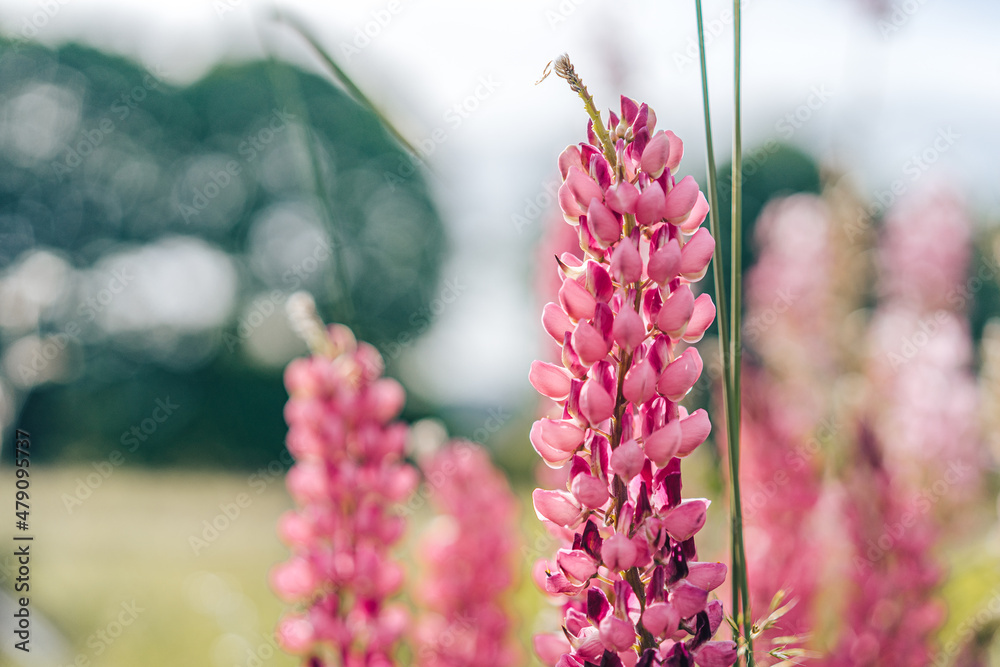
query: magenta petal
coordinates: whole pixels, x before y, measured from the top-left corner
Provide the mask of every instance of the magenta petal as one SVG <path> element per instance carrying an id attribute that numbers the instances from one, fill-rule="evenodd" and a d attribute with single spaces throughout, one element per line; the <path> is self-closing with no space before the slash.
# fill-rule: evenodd
<path id="1" fill-rule="evenodd" d="M 572 453 L 583 444 L 585 434 L 584 430 L 571 421 L 543 418 L 534 423 L 540 427 L 540 435 L 550 446 L 563 452 Z"/>
<path id="2" fill-rule="evenodd" d="M 581 363 L 588 367 L 604 358 L 610 352 L 610 347 L 603 337 L 591 324 L 585 321 L 580 321 L 577 326 L 572 336 L 572 344 L 580 358 Z"/>
<path id="3" fill-rule="evenodd" d="M 665 299 L 657 315 L 656 322 L 658 328 L 672 338 L 676 340 L 682 337 L 693 312 L 694 302 L 694 296 L 687 284 L 682 284 Z"/>
<path id="4" fill-rule="evenodd" d="M 558 294 L 559 301 L 566 313 L 574 320 L 593 319 L 596 302 L 595 297 L 584 287 L 574 280 L 568 279 L 563 281 Z"/>
<path id="5" fill-rule="evenodd" d="M 702 667 L 729 667 L 735 663 L 738 657 L 737 647 L 735 642 L 728 640 L 708 641 L 698 649 L 694 656 L 696 664 Z"/>
<path id="6" fill-rule="evenodd" d="M 573 329 L 572 323 L 568 316 L 559 304 L 549 302 L 543 309 L 542 321 L 543 327 L 546 331 L 558 344 L 562 345 L 565 334 Z"/>
<path id="7" fill-rule="evenodd" d="M 606 649 L 615 652 L 619 652 L 631 649 L 636 640 L 635 629 L 631 622 L 610 615 L 601 620 L 599 625 L 600 639 Z"/>
<path id="8" fill-rule="evenodd" d="M 711 431 L 711 424 L 707 412 L 703 409 L 699 409 L 686 418 L 681 420 L 682 440 L 678 456 L 685 456 L 689 454 L 706 440 Z"/>
<path id="9" fill-rule="evenodd" d="M 695 301 L 693 311 L 687 327 L 682 338 L 686 342 L 691 343 L 695 343 L 701 340 L 705 332 L 714 320 L 716 315 L 716 308 L 710 295 L 703 293 L 697 297 Z"/>
<path id="10" fill-rule="evenodd" d="M 570 652 L 571 648 L 569 643 L 563 635 L 549 634 L 538 634 L 533 637 L 533 644 L 535 652 L 543 664 L 549 667 L 555 667 L 561 656 L 566 653 Z"/>
<path id="11" fill-rule="evenodd" d="M 611 272 L 621 285 L 639 281 L 642 277 L 642 257 L 631 239 L 624 239 L 613 251 L 611 259 Z M 679 265 L 680 254 L 678 250 L 678 267 Z"/>
<path id="12" fill-rule="evenodd" d="M 565 185 L 569 188 L 580 208 L 588 206 L 592 199 L 596 198 L 602 202 L 604 198 L 604 194 L 599 185 L 580 168 L 572 167 L 568 170 Z"/>
<path id="13" fill-rule="evenodd" d="M 530 430 L 529 439 L 534 449 L 548 466 L 552 468 L 560 468 L 573 456 L 573 452 L 564 452 L 555 448 L 543 438 L 540 422 L 535 422 Z"/>
<path id="14" fill-rule="evenodd" d="M 634 404 L 639 405 L 648 401 L 655 395 L 658 378 L 654 368 L 648 359 L 644 359 L 629 370 L 623 384 L 623 394 L 626 399 Z"/>
<path id="15" fill-rule="evenodd" d="M 667 636 L 671 636 L 677 631 L 681 619 L 677 610 L 670 603 L 657 602 L 648 606 L 642 615 L 642 625 L 652 634 L 656 637 Z"/>
<path id="16" fill-rule="evenodd" d="M 602 544 L 601 555 L 603 564 L 610 570 L 616 572 L 627 570 L 635 565 L 637 556 L 637 549 L 627 536 L 619 533 L 611 536 Z"/>
<path id="17" fill-rule="evenodd" d="M 581 583 L 585 583 L 597 573 L 598 565 L 593 557 L 592 557 L 584 551 L 579 549 L 572 550 L 566 549 L 561 549 L 557 552 L 556 561 L 558 566 L 567 576 L 572 581 Z"/>
<path id="18" fill-rule="evenodd" d="M 680 271 L 681 265 L 682 251 L 676 240 L 670 239 L 662 246 L 651 253 L 647 270 L 649 277 L 661 286 L 665 285 L 676 277 Z"/>
<path id="19" fill-rule="evenodd" d="M 582 168 L 583 163 L 579 147 L 575 145 L 570 145 L 565 148 L 563 152 L 559 155 L 558 162 L 559 169 L 563 180 L 567 178 L 570 167 Z"/>
<path id="20" fill-rule="evenodd" d="M 645 461 L 645 455 L 637 441 L 632 438 L 621 445 L 612 452 L 610 460 L 610 464 L 614 473 L 622 477 L 627 483 L 640 472 Z"/>
<path id="21" fill-rule="evenodd" d="M 685 396 L 699 379 L 703 365 L 700 355 L 695 347 L 689 347 L 663 370 L 657 384 L 657 391 L 672 401 L 679 401 Z"/>
<path id="22" fill-rule="evenodd" d="M 608 206 L 614 211 L 621 214 L 635 214 L 640 192 L 635 186 L 628 182 L 622 182 L 613 185 L 606 191 L 606 201 Z"/>
<path id="23" fill-rule="evenodd" d="M 553 595 L 557 595 L 561 594 L 568 595 L 577 595 L 585 588 L 585 584 L 575 584 L 561 571 L 547 573 L 545 581 L 545 591 Z"/>
<path id="24" fill-rule="evenodd" d="M 615 287 L 611 277 L 604 265 L 589 259 L 586 263 L 584 272 L 587 289 L 599 302 L 608 303 L 614 294 Z"/>
<path id="25" fill-rule="evenodd" d="M 581 516 L 581 509 L 571 495 L 562 491 L 535 489 L 532 494 L 534 509 L 539 520 L 548 520 L 560 526 L 571 527 L 577 523 Z"/>
<path id="26" fill-rule="evenodd" d="M 646 328 L 642 316 L 626 304 L 615 318 L 612 328 L 612 335 L 614 340 L 626 353 L 631 352 L 637 348 L 646 337 Z"/>
<path id="27" fill-rule="evenodd" d="M 704 526 L 710 501 L 706 499 L 689 499 L 683 501 L 668 514 L 663 520 L 663 526 L 676 541 L 683 542 L 691 537 Z"/>
<path id="28" fill-rule="evenodd" d="M 644 450 L 649 459 L 659 466 L 666 465 L 674 456 L 680 447 L 681 439 L 680 423 L 677 419 L 668 423 L 661 428 L 647 436 L 644 440 Z"/>
<path id="29" fill-rule="evenodd" d="M 557 401 L 563 400 L 569 396 L 572 377 L 563 367 L 537 360 L 532 362 L 529 374 L 529 380 L 533 387 L 542 395 Z"/>
<path id="30" fill-rule="evenodd" d="M 586 382 L 581 392 L 580 401 L 580 408 L 583 415 L 588 421 L 592 427 L 596 427 L 602 422 L 612 417 L 614 406 L 614 400 L 608 391 L 603 388 L 600 384 L 592 379 Z"/>
<path id="31" fill-rule="evenodd" d="M 661 216 L 672 222 L 679 222 L 687 218 L 698 200 L 699 190 L 697 183 L 691 175 L 685 177 L 679 182 L 666 194 Z"/>
<path id="32" fill-rule="evenodd" d="M 684 150 L 682 140 L 673 132 L 668 129 L 665 133 L 668 139 L 670 148 L 667 162 L 667 166 L 672 172 L 676 171 L 682 158 Z"/>
<path id="33" fill-rule="evenodd" d="M 583 506 L 592 509 L 598 509 L 604 506 L 610 497 L 608 490 L 607 483 L 592 475 L 588 474 L 578 474 L 571 482 L 571 492 Z"/>
<path id="34" fill-rule="evenodd" d="M 698 198 L 691 212 L 685 220 L 679 224 L 679 228 L 686 233 L 690 233 L 696 230 L 704 221 L 709 211 L 709 205 L 703 193 L 699 192 Z"/>
<path id="35" fill-rule="evenodd" d="M 662 189 L 658 182 L 653 182 L 641 193 L 636 206 L 636 219 L 640 225 L 648 225 L 662 219 L 662 211 L 664 204 L 664 195 Z"/>
<path id="36" fill-rule="evenodd" d="M 718 562 L 691 562 L 687 565 L 689 570 L 687 580 L 694 585 L 707 591 L 711 591 L 719 587 L 725 580 L 727 573 L 727 567 L 724 563 Z"/>
<path id="37" fill-rule="evenodd" d="M 639 105 L 633 100 L 621 94 L 620 99 L 620 107 L 623 120 L 627 126 L 633 125 L 639 110 Z"/>
<path id="38" fill-rule="evenodd" d="M 675 608 L 682 619 L 691 617 L 705 609 L 707 602 L 708 592 L 697 587 L 689 583 L 685 580 L 681 580 L 671 592 L 669 596 L 669 601 Z"/>
<path id="39" fill-rule="evenodd" d="M 724 619 L 724 611 L 722 602 L 716 599 L 709 602 L 706 609 L 709 621 L 710 636 L 714 636 Z"/>
<path id="40" fill-rule="evenodd" d="M 711 260 L 715 246 L 715 241 L 708 229 L 702 227 L 686 242 L 681 252 L 681 261 L 680 272 L 683 277 L 691 281 L 698 281 L 705 275 L 708 265 Z"/>
<path id="41" fill-rule="evenodd" d="M 621 238 L 622 230 L 622 225 L 614 213 L 594 197 L 588 206 L 587 217 L 591 232 L 604 248 L 609 247 Z"/>
<path id="42" fill-rule="evenodd" d="M 584 212 L 582 206 L 578 203 L 572 190 L 567 182 L 564 182 L 559 188 L 557 192 L 558 203 L 566 221 L 575 226 L 578 224 L 579 218 Z"/>
<path id="43" fill-rule="evenodd" d="M 642 170 L 648 174 L 653 179 L 659 178 L 663 172 L 668 160 L 670 148 L 669 139 L 665 132 L 661 132 L 654 135 L 644 149 L 641 157 L 640 164 Z"/>

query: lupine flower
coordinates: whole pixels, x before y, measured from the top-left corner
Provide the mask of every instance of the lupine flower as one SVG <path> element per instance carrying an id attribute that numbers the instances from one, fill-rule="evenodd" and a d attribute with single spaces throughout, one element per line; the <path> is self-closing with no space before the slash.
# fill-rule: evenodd
<path id="1" fill-rule="evenodd" d="M 281 517 L 277 532 L 292 550 L 292 558 L 271 570 L 271 584 L 278 596 L 297 607 L 280 621 L 276 634 L 284 650 L 304 656 L 310 667 L 329 665 L 385 667 L 397 664 L 392 655 L 409 622 L 405 608 L 387 601 L 402 587 L 403 569 L 388 553 L 404 531 L 403 518 L 390 510 L 413 492 L 419 475 L 402 457 L 408 427 L 394 420 L 404 404 L 404 390 L 395 380 L 382 377 L 383 362 L 375 347 L 357 342 L 348 327 L 334 325 L 323 331 L 309 302 L 298 299 L 290 301 L 293 318 L 315 352 L 312 357 L 292 361 L 284 375 L 290 398 L 284 413 L 289 426 L 287 445 L 296 462 L 287 474 L 287 487 L 298 508 Z"/>
<path id="2" fill-rule="evenodd" d="M 797 195 L 769 203 L 755 225 L 760 257 L 748 275 L 745 339 L 752 347 L 762 368 L 744 368 L 741 478 L 744 491 L 744 525 L 752 607 L 763 609 L 782 591 L 795 602 L 755 644 L 761 653 L 793 643 L 786 638 L 808 634 L 813 628 L 813 608 L 822 571 L 823 547 L 816 514 L 822 493 L 822 458 L 813 436 L 824 419 L 830 397 L 825 391 L 837 373 L 831 312 L 832 260 L 830 249 L 830 214 L 822 199 L 814 195 Z M 757 663 L 770 665 L 769 657 L 760 656 Z"/>
<path id="3" fill-rule="evenodd" d="M 844 481 L 842 504 L 854 552 L 850 561 L 850 574 L 838 584 L 847 589 L 848 606 L 843 613 L 844 629 L 837 647 L 821 664 L 831 667 L 861 667 L 887 665 L 903 667 L 925 667 L 932 656 L 932 639 L 944 616 L 943 607 L 932 597 L 943 576 L 930 551 L 937 535 L 933 523 L 925 518 L 914 519 L 914 509 L 906 502 L 907 496 L 896 484 L 882 457 L 882 449 L 873 430 L 862 420 L 857 441 L 857 456 L 848 479 Z"/>
<path id="4" fill-rule="evenodd" d="M 567 488 L 533 492 L 536 514 L 565 546 L 536 573 L 547 592 L 565 599 L 563 634 L 536 636 L 536 651 L 547 664 L 568 667 L 591 665 L 731 665 L 737 656 L 734 642 L 711 640 L 723 618 L 721 602 L 709 600 L 709 593 L 725 581 L 725 564 L 699 561 L 693 537 L 705 522 L 709 501 L 681 498 L 681 461 L 707 438 L 711 425 L 703 409 L 690 414 L 679 402 L 699 378 L 703 362 L 694 346 L 714 319 L 715 307 L 707 294 L 696 297 L 690 286 L 705 274 L 715 242 L 701 225 L 709 208 L 693 177 L 675 178 L 683 150 L 682 141 L 670 131 L 655 131 L 656 117 L 649 107 L 622 96 L 620 117 L 612 112 L 606 129 L 588 127 L 589 142 L 567 148 L 557 160 L 563 180 L 558 199 L 566 221 L 577 230 L 585 260 L 566 254 L 556 260 L 561 281 L 557 301 L 544 306 L 542 324 L 562 350 L 562 364 L 534 361 L 529 377 L 535 389 L 561 406 L 561 418 L 542 418 L 533 425 L 529 440 L 548 466 L 570 468 Z M 559 59 L 555 70 L 578 91 L 584 89 L 566 59 Z"/>
<path id="5" fill-rule="evenodd" d="M 494 467 L 486 450 L 472 443 L 456 441 L 421 460 L 421 466 L 430 489 L 430 500 L 436 510 L 436 515 L 421 542 L 420 551 L 425 566 L 417 594 L 427 612 L 420 620 L 416 645 L 417 665 L 428 667 L 513 667 L 522 663 L 521 657 L 511 641 L 511 623 L 504 599 L 513 584 L 517 533 L 517 503 L 504 476 Z"/>
<path id="6" fill-rule="evenodd" d="M 966 306 L 971 297 L 965 284 L 970 252 L 971 222 L 956 197 L 943 189 L 906 197 L 889 212 L 880 246 L 882 296 L 871 324 L 868 371 L 873 394 L 883 397 L 875 426 L 885 447 L 886 465 L 900 475 L 899 481 L 914 490 L 940 481 L 943 464 L 961 477 L 948 483 L 950 504 L 975 496 L 984 462 L 978 424 L 979 392 L 971 370 L 973 351 Z M 938 510 L 947 511 L 948 502 Z"/>

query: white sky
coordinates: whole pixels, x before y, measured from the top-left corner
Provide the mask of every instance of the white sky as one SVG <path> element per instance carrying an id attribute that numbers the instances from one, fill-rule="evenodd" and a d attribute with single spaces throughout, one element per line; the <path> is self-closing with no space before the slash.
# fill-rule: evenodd
<path id="1" fill-rule="evenodd" d="M 296 2 L 271 3 L 252 0 L 174 0 L 160 3 L 96 0 L 2 0 L 0 26 L 6 34 L 19 34 L 33 21 L 42 43 L 80 40 L 161 68 L 178 84 L 196 79 L 217 61 L 258 55 L 262 36 L 281 55 L 309 65 L 310 52 L 267 18 L 276 4 L 305 18 L 346 68 L 415 143 L 443 128 L 445 140 L 434 146 L 432 185 L 454 242 L 445 277 L 456 277 L 466 289 L 402 363 L 408 386 L 440 401 L 507 404 L 529 393 L 525 376 L 541 333 L 529 274 L 536 228 L 518 233 L 510 219 L 553 178 L 556 156 L 566 144 L 582 140 L 586 118 L 576 98 L 557 77 L 534 87 L 546 62 L 566 50 L 602 107 L 614 106 L 621 91 L 656 108 L 660 127 L 670 127 L 686 141 L 687 155 L 681 169 L 700 178 L 705 171 L 698 62 L 687 59 L 695 32 L 693 2 L 569 0 L 471 2 L 451 0 Z M 1000 3 L 984 1 L 898 0 L 898 24 L 891 32 L 849 0 L 749 0 L 744 3 L 744 151 L 788 132 L 777 123 L 806 104 L 816 89 L 830 92 L 790 139 L 850 175 L 868 197 L 902 177 L 909 156 L 930 146 L 939 132 L 950 127 L 958 137 L 923 177 L 949 180 L 964 189 L 978 213 L 995 221 L 1000 210 L 994 158 L 1000 153 L 1000 136 L 995 119 L 1000 105 Z M 731 146 L 731 26 L 722 16 L 731 3 L 705 0 L 705 23 L 726 30 L 708 48 L 716 148 L 722 162 Z M 475 92 L 483 78 L 498 84 L 461 123 L 449 122 L 446 111 Z M 370 23 L 374 37 L 348 58 L 342 50 Z"/>

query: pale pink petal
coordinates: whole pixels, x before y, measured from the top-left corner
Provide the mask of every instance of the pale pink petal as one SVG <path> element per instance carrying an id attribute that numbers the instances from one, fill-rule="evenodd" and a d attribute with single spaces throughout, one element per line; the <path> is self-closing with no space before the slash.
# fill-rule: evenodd
<path id="1" fill-rule="evenodd" d="M 661 428 L 647 436 L 644 440 L 644 450 L 649 459 L 658 465 L 662 466 L 669 462 L 679 449 L 681 438 L 680 423 L 677 419 L 668 423 Z"/>
<path id="2" fill-rule="evenodd" d="M 631 438 L 613 451 L 610 460 L 610 464 L 614 473 L 620 476 L 626 481 L 630 480 L 641 471 L 645 459 L 645 455 L 637 441 Z"/>
<path id="3" fill-rule="evenodd" d="M 571 492 L 583 506 L 592 509 L 596 509 L 600 508 L 607 502 L 610 497 L 606 483 L 600 479 L 589 474 L 578 474 L 571 482 Z"/>
<path id="4" fill-rule="evenodd" d="M 635 628 L 631 622 L 610 615 L 601 620 L 599 625 L 600 639 L 606 649 L 615 652 L 624 651 L 630 649 L 636 641 Z"/>
<path id="5" fill-rule="evenodd" d="M 581 391 L 580 402 L 580 408 L 583 415 L 592 427 L 596 427 L 602 422 L 608 419 L 612 416 L 614 408 L 614 399 L 599 383 L 593 380 L 588 380 Z"/>
<path id="6" fill-rule="evenodd" d="M 703 527 L 707 517 L 707 510 L 711 502 L 706 499 L 689 499 L 683 501 L 668 514 L 663 520 L 663 526 L 674 539 L 679 542 L 687 540 Z"/>
<path id="7" fill-rule="evenodd" d="M 709 211 L 709 204 L 703 193 L 699 192 L 698 199 L 687 218 L 678 226 L 684 233 L 692 233 L 703 223 Z"/>
<path id="8" fill-rule="evenodd" d="M 612 329 L 612 335 L 614 340 L 626 353 L 631 352 L 637 348 L 646 337 L 646 327 L 641 315 L 626 304 L 615 318 Z"/>
<path id="9" fill-rule="evenodd" d="M 670 221 L 680 221 L 687 217 L 692 210 L 698 200 L 699 191 L 698 184 L 691 175 L 685 177 L 679 182 L 666 194 L 662 211 L 662 217 Z"/>
<path id="10" fill-rule="evenodd" d="M 657 602 L 648 606 L 642 615 L 642 624 L 648 631 L 656 637 L 667 636 L 671 636 L 677 631 L 681 618 L 678 612 L 671 604 L 662 602 Z"/>
<path id="11" fill-rule="evenodd" d="M 558 566 L 567 576 L 572 581 L 580 583 L 585 583 L 598 572 L 598 564 L 594 558 L 584 551 L 577 549 L 572 550 L 568 549 L 561 549 L 557 552 L 556 561 Z"/>
<path id="12" fill-rule="evenodd" d="M 619 284 L 624 285 L 642 280 L 642 259 L 638 250 L 630 239 L 624 239 L 613 251 L 611 259 L 611 271 Z M 678 268 L 680 258 L 678 250 Z"/>
<path id="13" fill-rule="evenodd" d="M 708 641 L 698 649 L 694 655 L 695 663 L 702 667 L 729 667 L 735 663 L 738 657 L 737 647 L 735 642 L 728 640 Z"/>
<path id="14" fill-rule="evenodd" d="M 704 610 L 707 604 L 708 592 L 697 587 L 689 583 L 685 580 L 681 580 L 670 593 L 669 598 L 669 603 L 674 606 L 681 619 L 688 618 Z"/>
<path id="15" fill-rule="evenodd" d="M 676 172 L 683 155 L 683 141 L 673 132 L 669 130 L 665 132 L 669 141 L 669 157 L 667 161 L 667 166 L 672 172 Z M 655 118 L 652 114 L 652 110 L 650 108 L 650 118 L 655 123 Z"/>
<path id="16" fill-rule="evenodd" d="M 682 249 L 680 272 L 682 276 L 689 280 L 694 281 L 700 280 L 705 274 L 712 257 L 715 246 L 715 241 L 708 229 L 702 226 L 687 242 Z"/>
<path id="17" fill-rule="evenodd" d="M 563 635 L 549 634 L 538 634 L 533 637 L 533 645 L 536 654 L 543 664 L 549 667 L 555 667 L 561 656 L 566 653 L 569 653 L 571 649 L 569 642 Z"/>
<path id="18" fill-rule="evenodd" d="M 687 327 L 682 338 L 686 343 L 695 343 L 701 340 L 705 332 L 714 320 L 716 315 L 716 308 L 710 295 L 703 293 L 695 299 L 693 311 Z"/>
<path id="19" fill-rule="evenodd" d="M 725 580 L 727 573 L 727 567 L 724 563 L 718 562 L 692 562 L 688 564 L 689 572 L 687 578 L 689 582 L 707 591 L 711 591 L 719 587 Z"/>
<path id="20" fill-rule="evenodd" d="M 659 132 L 652 136 L 649 142 L 644 149 L 640 160 L 640 164 L 643 171 L 650 175 L 651 178 L 655 179 L 659 178 L 662 174 L 669 158 L 670 146 L 669 138 L 665 132 Z"/>
<path id="21" fill-rule="evenodd" d="M 578 355 L 582 364 L 589 367 L 604 358 L 610 350 L 610 346 L 603 336 L 589 322 L 581 321 L 577 326 L 572 336 L 572 344 Z"/>
<path id="22" fill-rule="evenodd" d="M 689 454 L 706 440 L 711 431 L 711 423 L 707 413 L 704 409 L 697 410 L 688 417 L 681 420 L 682 440 L 678 456 L 685 456 Z"/>
<path id="23" fill-rule="evenodd" d="M 577 523 L 581 516 L 581 509 L 574 498 L 567 492 L 541 489 L 535 489 L 532 494 L 534 509 L 539 520 L 548 520 L 560 526 L 571 527 Z"/>
<path id="24" fill-rule="evenodd" d="M 664 204 L 664 193 L 659 183 L 653 182 L 641 193 L 636 206 L 636 216 L 637 222 L 641 225 L 648 225 L 662 219 L 662 212 Z"/>
<path id="25" fill-rule="evenodd" d="M 622 182 L 611 186 L 606 193 L 606 200 L 607 204 L 613 211 L 623 214 L 630 213 L 634 215 L 639 198 L 639 191 L 635 186 L 627 182 Z"/>
<path id="26" fill-rule="evenodd" d="M 605 540 L 601 549 L 602 562 L 609 570 L 617 572 L 626 570 L 636 565 L 637 549 L 627 536 L 619 533 L 612 536 Z"/>
<path id="27" fill-rule="evenodd" d="M 689 347 L 664 369 L 657 383 L 657 391 L 664 396 L 675 402 L 681 400 L 690 390 L 698 380 L 702 371 L 703 363 L 696 347 Z"/>
<path id="28" fill-rule="evenodd" d="M 569 317 L 560 305 L 555 303 L 550 302 L 543 308 L 542 323 L 546 331 L 559 345 L 563 345 L 564 337 L 566 332 L 572 331 L 573 325 Z"/>
<path id="29" fill-rule="evenodd" d="M 565 185 L 569 188 L 580 207 L 584 207 L 588 206 L 592 199 L 596 198 L 603 202 L 604 194 L 599 185 L 579 168 L 575 167 L 570 167 L 567 174 Z"/>
<path id="30" fill-rule="evenodd" d="M 575 145 L 570 145 L 559 155 L 558 164 L 561 176 L 564 181 L 567 178 L 570 167 L 582 168 L 583 164 L 581 154 L 579 147 Z"/>
<path id="31" fill-rule="evenodd" d="M 649 277 L 661 286 L 665 285 L 676 277 L 680 271 L 682 254 L 680 246 L 676 240 L 670 239 L 660 248 L 651 253 L 647 269 Z"/>
<path id="32" fill-rule="evenodd" d="M 682 337 L 693 311 L 694 303 L 694 296 L 687 284 L 682 284 L 665 299 L 657 315 L 656 324 L 659 329 L 676 340 Z"/>
<path id="33" fill-rule="evenodd" d="M 589 319 L 593 318 L 596 304 L 596 299 L 586 288 L 574 280 L 567 279 L 563 281 L 558 294 L 560 304 L 571 319 L 576 320 Z"/>
<path id="34" fill-rule="evenodd" d="M 587 213 L 587 219 L 591 232 L 603 247 L 609 247 L 620 239 L 622 234 L 622 223 L 618 220 L 617 216 L 596 198 L 590 201 Z"/>
<path id="35" fill-rule="evenodd" d="M 636 364 L 628 371 L 623 386 L 623 394 L 626 399 L 637 405 L 647 402 L 655 395 L 658 378 L 654 368 L 648 358 Z"/>
<path id="36" fill-rule="evenodd" d="M 560 366 L 537 360 L 532 362 L 529 374 L 529 380 L 533 387 L 542 395 L 557 401 L 566 399 L 570 392 L 572 377 L 566 369 Z"/>

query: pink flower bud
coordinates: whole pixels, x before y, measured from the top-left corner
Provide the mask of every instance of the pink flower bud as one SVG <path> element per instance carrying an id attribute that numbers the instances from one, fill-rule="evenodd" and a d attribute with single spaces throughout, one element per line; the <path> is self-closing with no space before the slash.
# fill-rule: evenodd
<path id="1" fill-rule="evenodd" d="M 669 603 L 675 608 L 681 619 L 689 618 L 697 614 L 705 609 L 707 603 L 708 593 L 684 580 L 681 580 L 669 594 Z"/>
<path id="2" fill-rule="evenodd" d="M 680 448 L 678 452 L 678 456 L 685 456 L 689 454 L 706 440 L 711 431 L 711 423 L 707 414 L 704 409 L 699 409 L 686 418 L 681 420 L 682 440 Z"/>
<path id="3" fill-rule="evenodd" d="M 642 624 L 648 631 L 656 637 L 671 636 L 677 631 L 681 619 L 679 613 L 671 604 L 662 602 L 657 602 L 647 606 L 642 615 Z"/>
<path id="4" fill-rule="evenodd" d="M 649 277 L 662 287 L 678 276 L 681 266 L 681 248 L 675 239 L 670 239 L 661 247 L 651 252 L 647 269 Z"/>
<path id="5" fill-rule="evenodd" d="M 670 149 L 670 144 L 669 139 L 666 133 L 661 131 L 652 136 L 649 142 L 643 150 L 640 164 L 643 171 L 650 175 L 651 178 L 656 179 L 660 177 L 665 169 L 669 155 Z"/>
<path id="6" fill-rule="evenodd" d="M 683 335 L 693 311 L 694 303 L 694 296 L 687 284 L 682 284 L 665 299 L 656 318 L 656 324 L 659 329 L 674 339 L 680 339 Z"/>
<path id="7" fill-rule="evenodd" d="M 699 190 L 697 183 L 691 175 L 685 177 L 679 182 L 666 194 L 661 216 L 671 222 L 679 222 L 685 219 L 689 214 L 698 200 Z"/>
<path id="8" fill-rule="evenodd" d="M 716 315 L 716 308 L 710 295 L 706 294 L 701 294 L 695 299 L 693 311 L 687 327 L 683 336 L 683 340 L 688 343 L 695 343 L 701 340 L 705 332 L 714 320 Z"/>
<path id="9" fill-rule="evenodd" d="M 698 281 L 705 275 L 708 265 L 711 260 L 715 246 L 715 241 L 708 230 L 702 227 L 686 242 L 681 251 L 681 263 L 680 272 L 682 276 L 691 281 Z"/>
<path id="10" fill-rule="evenodd" d="M 691 537 L 704 526 L 710 501 L 703 499 L 690 499 L 683 501 L 663 519 L 663 526 L 676 541 L 683 542 Z"/>
<path id="11" fill-rule="evenodd" d="M 562 345 L 565 333 L 572 331 L 573 325 L 568 316 L 561 306 L 555 303 L 550 302 L 543 308 L 542 324 L 546 331 L 558 344 Z"/>
<path id="12" fill-rule="evenodd" d="M 598 509 L 604 506 L 610 496 L 608 490 L 607 483 L 592 475 L 588 474 L 579 474 L 573 478 L 570 489 L 572 493 L 583 506 L 592 509 Z"/>
<path id="13" fill-rule="evenodd" d="M 615 474 L 619 475 L 626 481 L 630 480 L 641 471 L 645 459 L 645 455 L 637 441 L 631 438 L 614 450 L 611 456 L 610 464 Z"/>
<path id="14" fill-rule="evenodd" d="M 637 550 L 634 544 L 623 534 L 617 533 L 604 541 L 601 551 L 602 562 L 610 570 L 616 572 L 627 570 L 635 565 L 637 557 Z"/>
<path id="15" fill-rule="evenodd" d="M 606 389 L 592 379 L 586 382 L 581 392 L 580 401 L 580 408 L 583 415 L 587 420 L 591 427 L 595 427 L 612 416 L 614 408 L 614 399 Z"/>
<path id="16" fill-rule="evenodd" d="M 602 620 L 599 625 L 600 639 L 606 649 L 615 652 L 625 651 L 631 648 L 636 640 L 635 628 L 631 622 L 626 620 L 620 619 L 613 615 L 609 615 Z"/>
<path id="17" fill-rule="evenodd" d="M 606 192 L 606 197 L 607 205 L 614 211 L 621 214 L 635 214 L 640 194 L 637 188 L 627 181 L 612 185 Z"/>
<path id="18" fill-rule="evenodd" d="M 535 489 L 532 495 L 534 508 L 539 519 L 549 520 L 560 526 L 570 527 L 576 525 L 581 516 L 581 509 L 574 497 L 564 491 L 553 491 L 541 489 Z"/>
<path id="19" fill-rule="evenodd" d="M 533 361 L 529 373 L 529 380 L 534 388 L 543 395 L 557 401 L 566 399 L 569 394 L 572 377 L 564 368 L 548 363 L 540 361 Z"/>
<path id="20" fill-rule="evenodd" d="M 588 222 L 591 232 L 602 246 L 606 248 L 617 242 L 622 236 L 622 224 L 612 212 L 596 198 L 590 201 L 587 213 Z"/>
<path id="21" fill-rule="evenodd" d="M 559 301 L 566 313 L 572 320 L 588 320 L 593 318 L 596 301 L 595 297 L 584 287 L 574 280 L 564 280 L 559 292 Z"/>
<path id="22" fill-rule="evenodd" d="M 665 465 L 675 455 L 679 448 L 681 439 L 680 421 L 674 420 L 652 433 L 644 439 L 644 450 L 649 459 L 659 466 Z"/>
<path id="23" fill-rule="evenodd" d="M 653 181 L 640 195 L 636 207 L 636 220 L 641 225 L 649 225 L 662 219 L 662 211 L 664 204 L 664 193 L 659 183 Z"/>
<path id="24" fill-rule="evenodd" d="M 577 326 L 572 336 L 573 346 L 580 358 L 582 364 L 589 367 L 604 358 L 610 350 L 610 345 L 600 333 L 589 323 L 585 321 L 580 321 Z"/>
<path id="25" fill-rule="evenodd" d="M 623 386 L 623 394 L 626 399 L 637 405 L 645 403 L 655 396 L 658 378 L 656 372 L 648 358 L 647 358 L 634 365 L 627 373 Z"/>
<path id="26" fill-rule="evenodd" d="M 642 276 L 642 257 L 631 239 L 625 239 L 613 250 L 611 261 L 611 271 L 619 283 L 623 285 L 641 280 Z"/>

